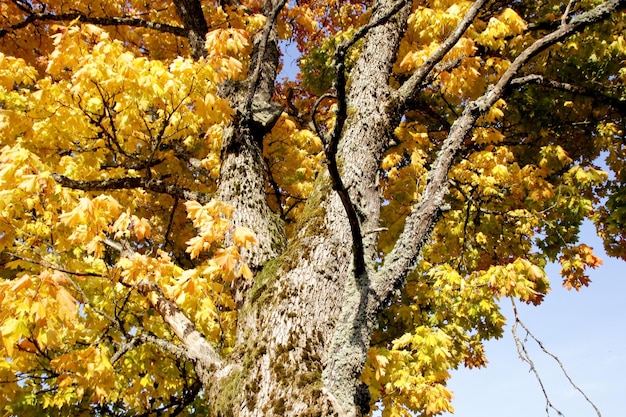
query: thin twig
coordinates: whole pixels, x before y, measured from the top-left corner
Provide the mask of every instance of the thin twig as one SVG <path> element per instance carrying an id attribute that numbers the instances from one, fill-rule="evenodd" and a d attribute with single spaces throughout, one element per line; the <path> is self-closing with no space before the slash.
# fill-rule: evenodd
<path id="1" fill-rule="evenodd" d="M 83 272 L 68 270 L 59 266 L 54 265 L 46 262 L 38 261 L 34 259 L 25 257 L 11 253 L 8 253 L 8 255 L 15 259 L 30 263 L 49 269 L 72 275 L 76 276 L 91 277 L 104 277 L 104 275 L 97 273 L 87 272 Z"/>
<path id="2" fill-rule="evenodd" d="M 313 125 L 316 133 L 322 142 L 325 148 L 329 140 L 326 135 L 322 130 L 316 118 L 317 113 L 322 101 L 326 99 L 338 99 L 335 95 L 329 93 L 325 93 L 316 100 L 313 107 L 311 116 Z"/>
<path id="3" fill-rule="evenodd" d="M 573 5 L 575 1 L 576 0 L 570 0 L 562 16 L 561 20 L 561 24 L 564 25 L 566 24 L 568 19 Z"/>
<path id="4" fill-rule="evenodd" d="M 521 341 L 517 332 L 517 326 L 521 323 L 514 300 L 511 298 L 515 318 L 515 322 L 511 330 L 518 352 L 520 358 L 525 362 L 529 364 L 531 370 L 534 374 L 539 384 L 546 402 L 546 415 L 550 416 L 550 409 L 554 409 L 559 416 L 565 416 L 562 412 L 554 406 L 550 400 L 541 377 L 529 353 L 526 348 L 525 343 Z"/>
<path id="5" fill-rule="evenodd" d="M 598 417 L 601 417 L 601 412 L 597 406 L 573 380 L 567 371 L 561 360 L 557 356 L 547 349 L 544 345 L 529 329 L 520 319 L 514 300 L 511 298 L 515 321 L 512 330 L 513 336 L 521 358 L 526 362 L 530 364 L 531 368 L 538 380 L 546 400 L 546 410 L 547 414 L 550 408 L 554 409 L 559 415 L 563 415 L 560 411 L 555 408 L 549 400 L 542 382 L 537 370 L 529 355 L 523 342 L 521 342 L 517 333 L 517 326 L 519 325 L 526 333 L 526 335 L 536 342 L 542 351 L 556 361 L 562 372 L 572 387 L 581 394 L 584 399 L 591 405 Z"/>
<path id="6" fill-rule="evenodd" d="M 512 299 L 513 304 L 516 323 L 516 325 L 518 324 L 526 331 L 527 335 L 535 341 L 542 351 L 556 361 L 565 377 L 566 377 L 571 386 L 580 393 L 583 397 L 594 409 L 598 417 L 601 417 L 601 413 L 599 409 L 594 402 L 590 400 L 583 390 L 575 383 L 567 371 L 565 367 L 559 358 L 545 347 L 544 345 L 529 329 L 520 319 L 515 308 L 515 304 Z"/>

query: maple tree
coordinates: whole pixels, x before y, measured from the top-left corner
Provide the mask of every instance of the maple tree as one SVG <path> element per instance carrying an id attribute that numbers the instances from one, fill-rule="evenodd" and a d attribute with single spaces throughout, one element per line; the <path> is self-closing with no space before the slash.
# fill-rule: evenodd
<path id="1" fill-rule="evenodd" d="M 590 283 L 585 271 L 602 263 L 589 246 L 578 241 L 582 221 L 593 220 L 609 254 L 626 259 L 624 114 L 626 107 L 626 2 L 622 0 L 536 1 L 387 1 L 183 0 L 127 1 L 3 0 L 0 4 L 0 318 L 0 406 L 9 415 L 211 415 L 216 416 L 365 415 L 380 407 L 383 416 L 434 415 L 453 409 L 446 382 L 453 368 L 486 366 L 483 341 L 501 336 L 505 323 L 497 302 L 506 296 L 539 305 L 551 287 L 543 268 L 547 262 L 561 262 L 563 285 L 576 291 Z M 287 41 L 299 48 L 298 75 L 290 79 L 279 77 Z"/>

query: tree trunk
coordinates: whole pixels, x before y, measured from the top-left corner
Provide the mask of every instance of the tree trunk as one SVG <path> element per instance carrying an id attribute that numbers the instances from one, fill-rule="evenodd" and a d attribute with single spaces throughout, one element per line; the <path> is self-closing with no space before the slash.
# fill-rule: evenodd
<path id="1" fill-rule="evenodd" d="M 383 154 L 394 142 L 393 132 L 406 105 L 435 66 L 458 40 L 484 4 L 484 0 L 477 0 L 457 28 L 424 65 L 398 91 L 389 88 L 389 79 L 410 10 L 410 2 L 376 1 L 359 58 L 353 70 L 343 112 L 343 128 L 337 137 L 337 167 L 345 188 L 341 189 L 332 173 L 320 172 L 292 239 L 285 244 L 282 226 L 266 202 L 264 167 L 262 157 L 262 138 L 271 128 L 279 110 L 271 101 L 278 65 L 278 49 L 276 31 L 272 24 L 284 1 L 265 2 L 264 11 L 271 25 L 255 36 L 250 73 L 245 81 L 227 86 L 224 90 L 238 114 L 224 136 L 221 173 L 217 197 L 235 207 L 234 224 L 251 228 L 257 235 L 259 246 L 245 254 L 247 262 L 257 271 L 252 288 L 239 288 L 241 307 L 238 317 L 237 341 L 233 351 L 204 388 L 212 416 L 361 416 L 369 410 L 369 396 L 359 383 L 377 313 L 410 270 L 440 211 L 447 191 L 447 173 L 462 143 L 478 117 L 486 112 L 503 93 L 514 72 L 508 73 L 485 95 L 470 103 L 455 123 L 434 164 L 422 199 L 406 220 L 406 227 L 382 268 L 376 270 L 378 229 L 380 222 L 380 191 L 378 185 L 378 171 Z M 362 239 L 364 268 L 356 268 L 352 223 L 348 220 L 346 203 L 356 211 Z M 546 36 L 545 45 L 539 41 L 526 50 L 535 53 L 585 25 L 587 21 L 565 24 L 554 37 Z M 516 71 L 533 56 L 525 52 L 510 66 Z M 346 86 L 339 77 L 335 89 L 341 105 L 341 92 Z M 338 196 L 337 190 L 349 193 L 348 202 Z"/>
<path id="2" fill-rule="evenodd" d="M 242 366 L 213 385 L 209 402 L 217 407 L 214 415 L 253 416 L 288 416 L 359 415 L 369 409 L 369 396 L 365 387 L 360 387 L 359 376 L 364 364 L 377 308 L 368 297 L 368 275 L 355 280 L 352 265 L 352 237 L 345 210 L 333 187 L 328 173 L 322 172 L 319 177 L 297 228 L 298 232 L 280 256 L 265 263 L 271 257 L 259 252 L 255 265 L 264 265 L 247 297 L 247 302 L 239 315 L 238 342 L 230 361 Z M 372 270 L 376 255 L 377 234 L 372 232 L 379 226 L 380 199 L 377 180 L 380 158 L 390 143 L 396 116 L 384 105 L 391 95 L 387 82 L 410 7 L 405 7 L 398 16 L 371 32 L 366 42 L 362 56 L 357 64 L 348 99 L 348 107 L 360 110 L 351 113 L 339 146 L 338 159 L 342 177 L 361 217 L 368 270 Z M 258 170 L 236 170 L 243 164 L 228 162 L 242 158 L 241 147 L 237 155 L 226 155 L 222 167 L 223 179 L 228 169 L 234 170 L 233 183 L 247 179 L 246 173 L 257 174 Z M 269 222 L 262 217 L 246 225 L 258 232 L 259 226 Z M 229 189 L 219 195 L 224 198 L 233 197 L 231 184 Z M 353 323 L 367 317 L 366 325 Z M 265 197 L 254 197 L 257 203 Z M 258 207 L 252 207 L 258 217 Z"/>

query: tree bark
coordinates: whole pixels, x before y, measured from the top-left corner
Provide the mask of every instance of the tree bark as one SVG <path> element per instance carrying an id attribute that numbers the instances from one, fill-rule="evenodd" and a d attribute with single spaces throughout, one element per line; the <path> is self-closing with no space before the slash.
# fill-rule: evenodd
<path id="1" fill-rule="evenodd" d="M 225 404 L 216 415 L 229 415 L 227 409 L 232 404 L 242 405 L 231 413 L 238 416 L 333 415 L 359 415 L 370 407 L 367 390 L 359 389 L 359 376 L 365 360 L 376 309 L 371 306 L 359 305 L 368 294 L 367 275 L 354 279 L 350 227 L 342 204 L 327 173 L 321 173 L 298 226 L 298 232 L 282 255 L 269 262 L 257 276 L 246 305 L 240 314 L 238 341 L 232 360 L 243 364 L 241 371 L 233 373 L 213 389 L 216 404 Z M 354 71 L 358 76 L 353 78 L 348 100 L 349 109 L 360 109 L 350 114 L 339 148 L 338 159 L 343 168 L 341 173 L 361 217 L 368 270 L 372 272 L 376 254 L 376 233 L 371 233 L 379 224 L 380 200 L 377 181 L 380 158 L 391 141 L 393 126 L 399 116 L 388 111 L 384 104 L 391 95 L 387 82 L 410 7 L 406 6 L 396 17 L 372 31 L 367 40 L 363 54 Z M 361 320 L 366 310 L 368 325 L 356 334 L 352 334 L 353 320 Z"/>
<path id="2" fill-rule="evenodd" d="M 384 153 L 394 141 L 393 133 L 408 102 L 436 65 L 464 32 L 485 2 L 478 0 L 448 39 L 426 64 L 397 91 L 389 88 L 389 79 L 410 10 L 410 2 L 376 1 L 360 56 L 352 72 L 350 88 L 345 97 L 338 93 L 339 107 L 344 106 L 344 125 L 337 138 L 336 164 L 350 199 L 347 203 L 338 197 L 336 180 L 327 172 L 320 173 L 292 239 L 285 244 L 281 223 L 267 205 L 261 140 L 275 120 L 277 107 L 271 102 L 278 63 L 278 44 L 272 19 L 285 2 L 267 1 L 264 10 L 270 26 L 255 37 L 250 73 L 246 81 L 227 86 L 224 90 L 237 112 L 233 123 L 225 132 L 222 150 L 222 164 L 217 197 L 235 207 L 235 224 L 255 230 L 260 245 L 245 254 L 247 262 L 257 271 L 252 289 L 241 288 L 237 341 L 231 356 L 220 359 L 224 364 L 205 385 L 206 397 L 214 416 L 360 416 L 368 412 L 369 398 L 359 383 L 377 313 L 408 273 L 442 209 L 447 191 L 447 174 L 455 157 L 478 117 L 486 112 L 504 93 L 514 74 L 533 56 L 549 45 L 601 18 L 587 13 L 565 24 L 524 51 L 498 83 L 481 97 L 470 103 L 451 128 L 449 137 L 438 154 L 422 199 L 407 219 L 405 229 L 381 268 L 377 269 L 377 231 L 380 221 L 379 163 Z M 355 270 L 351 224 L 346 215 L 346 204 L 351 204 L 357 215 L 361 233 L 364 269 Z M 623 5 L 623 1 L 614 0 L 598 12 L 604 15 Z M 339 93 L 344 84 L 335 86 Z"/>

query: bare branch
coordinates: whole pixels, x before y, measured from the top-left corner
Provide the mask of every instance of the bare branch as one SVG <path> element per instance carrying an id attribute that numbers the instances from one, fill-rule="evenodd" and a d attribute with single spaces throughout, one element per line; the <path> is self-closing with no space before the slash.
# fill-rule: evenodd
<path id="1" fill-rule="evenodd" d="M 110 361 L 111 364 L 115 364 L 120 358 L 132 349 L 138 345 L 139 339 L 138 337 L 133 337 L 129 342 L 125 342 L 121 344 L 119 349 L 111 356 Z"/>
<path id="2" fill-rule="evenodd" d="M 173 343 L 163 339 L 144 333 L 137 334 L 137 338 L 143 342 L 153 344 L 157 346 L 163 350 L 171 353 L 180 358 L 186 358 L 186 350 Z"/>
<path id="3" fill-rule="evenodd" d="M 372 29 L 383 24 L 389 20 L 404 7 L 408 4 L 407 0 L 399 0 L 381 15 L 374 20 L 372 20 L 358 30 L 352 38 L 343 41 L 338 47 L 334 58 L 337 59 L 338 53 L 341 58 L 341 60 L 345 62 L 345 57 L 349 49 L 357 42 L 361 39 Z"/>
<path id="4" fill-rule="evenodd" d="M 564 25 L 566 24 L 568 19 L 573 5 L 575 1 L 576 0 L 570 0 L 568 3 L 564 12 L 561 19 L 561 24 Z"/>
<path id="5" fill-rule="evenodd" d="M 536 376 L 542 389 L 545 399 L 546 397 L 547 406 L 554 409 L 547 397 L 544 387 L 534 364 L 531 360 L 524 343 L 520 339 L 517 333 L 517 325 L 521 326 L 529 337 L 535 341 L 542 351 L 556 361 L 564 375 L 572 387 L 580 393 L 586 401 L 588 403 L 592 406 L 598 416 L 598 417 L 602 417 L 599 409 L 588 397 L 584 392 L 573 380 L 566 370 L 565 367 L 559 358 L 554 354 L 545 348 L 543 344 L 528 328 L 520 319 L 514 300 L 511 298 L 515 321 L 512 330 L 513 336 L 521 359 L 526 362 L 531 366 L 531 369 Z"/>
<path id="6" fill-rule="evenodd" d="M 312 111 L 311 117 L 314 129 L 316 133 L 324 145 L 325 147 L 329 140 L 319 124 L 316 117 L 318 112 L 319 107 L 324 99 L 338 99 L 334 94 L 326 93 L 319 97 L 315 102 Z"/>
<path id="7" fill-rule="evenodd" d="M 168 325 L 170 329 L 178 338 L 184 346 L 184 356 L 194 363 L 196 371 L 205 386 L 207 385 L 210 377 L 217 370 L 222 367 L 223 362 L 218 354 L 190 320 L 178 307 L 175 303 L 166 298 L 161 288 L 155 282 L 144 280 L 136 284 L 138 291 L 146 297 Z"/>
<path id="8" fill-rule="evenodd" d="M 517 310 L 513 299 L 511 299 L 515 318 L 515 322 L 512 328 L 512 332 L 520 358 L 525 362 L 529 364 L 531 370 L 535 376 L 539 384 L 546 402 L 546 415 L 550 416 L 550 409 L 552 409 L 560 416 L 564 416 L 564 414 L 552 404 L 550 400 L 540 375 L 524 344 L 520 339 L 517 332 L 517 327 L 520 322 L 518 316 Z"/>

